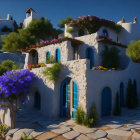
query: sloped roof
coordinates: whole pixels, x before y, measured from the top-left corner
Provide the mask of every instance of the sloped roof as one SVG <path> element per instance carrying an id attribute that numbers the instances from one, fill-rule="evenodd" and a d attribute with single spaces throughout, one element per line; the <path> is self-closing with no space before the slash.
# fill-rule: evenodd
<path id="1" fill-rule="evenodd" d="M 26 10 L 26 13 L 31 13 L 31 11 L 34 11 L 36 14 L 36 11 L 34 9 L 30 8 Z"/>
<path id="2" fill-rule="evenodd" d="M 53 44 L 60 43 L 67 40 L 71 41 L 72 46 L 77 46 L 81 44 L 83 42 L 77 39 L 67 37 L 63 37 L 58 39 L 54 39 L 51 41 L 46 41 L 42 42 L 38 45 L 32 45 L 28 46 L 24 49 L 22 49 L 22 52 L 29 52 L 30 50 L 42 47 Z"/>

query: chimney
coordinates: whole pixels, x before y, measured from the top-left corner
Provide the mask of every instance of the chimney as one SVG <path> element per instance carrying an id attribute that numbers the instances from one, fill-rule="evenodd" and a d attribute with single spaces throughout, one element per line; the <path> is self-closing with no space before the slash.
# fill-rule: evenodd
<path id="1" fill-rule="evenodd" d="M 7 14 L 7 20 L 11 20 L 11 15 L 9 14 Z"/>

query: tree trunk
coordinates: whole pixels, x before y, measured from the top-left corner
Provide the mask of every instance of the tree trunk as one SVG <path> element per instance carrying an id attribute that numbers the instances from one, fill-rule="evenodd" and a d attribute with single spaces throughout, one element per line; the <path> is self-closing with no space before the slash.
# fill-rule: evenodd
<path id="1" fill-rule="evenodd" d="M 16 111 L 12 111 L 12 126 L 13 130 L 15 127 L 15 123 Z"/>

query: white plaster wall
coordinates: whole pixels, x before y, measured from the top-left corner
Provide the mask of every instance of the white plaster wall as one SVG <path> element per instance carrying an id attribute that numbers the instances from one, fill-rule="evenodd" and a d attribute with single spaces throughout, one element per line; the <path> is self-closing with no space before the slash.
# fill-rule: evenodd
<path id="1" fill-rule="evenodd" d="M 139 78 L 140 72 L 137 70 L 140 69 L 140 64 L 131 62 L 128 67 L 127 69 L 119 71 L 105 71 L 97 70 L 91 71 L 93 70 L 88 69 L 86 73 L 87 85 L 87 92 L 86 96 L 87 102 L 87 109 L 90 109 L 91 105 L 94 104 L 96 105 L 98 113 L 99 118 L 101 118 L 101 93 L 104 87 L 108 87 L 111 89 L 112 93 L 112 114 L 113 112 L 113 111 L 115 103 L 115 97 L 117 92 L 119 92 L 120 84 L 122 82 L 124 83 L 125 97 L 126 95 L 126 91 L 128 80 L 131 79 L 133 83 L 134 80 L 138 81 L 137 82 L 137 91 L 139 95 L 139 100 L 140 98 L 140 87 L 138 86 L 140 83 L 140 76 Z"/>
<path id="2" fill-rule="evenodd" d="M 118 37 L 118 34 L 114 30 L 111 29 L 103 26 L 97 31 L 98 34 L 98 37 L 103 35 L 103 30 L 106 29 L 108 32 L 108 36 L 112 39 L 112 41 L 114 41 L 117 42 L 117 37 Z M 118 39 L 119 39 L 119 38 Z M 119 42 L 119 41 L 118 41 Z"/>
<path id="3" fill-rule="evenodd" d="M 65 23 L 65 27 L 64 30 L 65 28 L 64 32 L 64 36 L 71 37 L 78 37 L 78 32 L 76 28 L 74 27 L 68 27 Z M 73 28 L 74 32 L 72 33 L 67 32 L 67 28 Z"/>
<path id="4" fill-rule="evenodd" d="M 120 42 L 123 44 L 127 45 L 131 42 L 129 41 L 135 40 L 135 41 L 140 39 L 140 31 L 139 33 L 140 29 L 140 24 L 136 23 L 123 23 L 121 24 L 123 28 L 119 35 Z"/>
<path id="5" fill-rule="evenodd" d="M 23 23 L 23 27 L 26 28 L 32 20 L 33 19 L 39 20 L 43 17 L 42 16 L 38 14 L 33 11 L 31 11 L 31 16 L 25 18 Z"/>

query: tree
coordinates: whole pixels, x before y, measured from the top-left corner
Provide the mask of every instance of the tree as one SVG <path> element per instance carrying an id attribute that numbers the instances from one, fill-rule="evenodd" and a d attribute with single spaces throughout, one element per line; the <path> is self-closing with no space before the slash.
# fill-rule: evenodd
<path id="1" fill-rule="evenodd" d="M 3 107 L 9 108 L 12 114 L 12 128 L 15 128 L 15 121 L 16 113 L 18 112 L 18 108 L 19 108 L 18 104 L 21 103 L 25 102 L 29 93 L 30 89 L 31 86 L 33 82 L 36 78 L 36 77 L 33 73 L 26 69 L 24 70 L 8 71 L 1 76 L 0 77 L 0 97 L 1 101 L 0 105 Z"/>
<path id="2" fill-rule="evenodd" d="M 13 70 L 20 69 L 20 67 L 14 64 L 15 63 L 11 60 L 7 60 L 3 61 L 0 65 L 0 76 L 4 74 L 2 73 L 4 73 L 9 70 Z"/>
<path id="3" fill-rule="evenodd" d="M 126 54 L 129 56 L 132 61 L 140 63 L 140 39 L 139 41 L 131 42 L 130 43 L 128 46 L 127 51 L 126 49 Z"/>
<path id="4" fill-rule="evenodd" d="M 114 115 L 116 115 L 116 116 L 121 114 L 120 101 L 119 93 L 117 91 L 116 98 L 115 107 L 114 111 Z"/>
<path id="5" fill-rule="evenodd" d="M 14 24 L 13 22 L 14 28 L 14 32 L 18 32 L 18 28 L 19 28 L 16 21 L 14 19 Z"/>
<path id="6" fill-rule="evenodd" d="M 105 47 L 103 51 L 101 52 L 102 62 L 102 66 L 106 67 L 107 68 L 119 68 L 120 66 L 120 62 L 119 49 L 115 48 L 116 47 L 108 48 L 108 46 L 103 46 Z"/>
<path id="7" fill-rule="evenodd" d="M 126 106 L 129 108 L 136 108 L 138 103 L 138 99 L 137 94 L 135 90 L 134 85 L 133 85 L 131 80 L 128 81 L 128 82 L 126 94 Z"/>
<path id="8" fill-rule="evenodd" d="M 49 20 L 48 19 L 44 19 L 38 20 L 33 19 L 27 28 L 27 30 L 31 33 L 29 34 L 34 35 L 37 40 L 41 39 L 44 40 L 48 39 L 53 33 L 53 26 Z"/>
<path id="9" fill-rule="evenodd" d="M 68 17 L 62 20 L 60 20 L 58 25 L 60 28 L 64 28 L 65 24 L 69 23 L 72 19 L 73 21 L 73 17 L 71 16 Z"/>
<path id="10" fill-rule="evenodd" d="M 31 35 L 29 31 L 25 29 L 20 29 L 19 28 L 18 33 L 14 32 L 10 33 L 7 37 L 7 35 L 3 35 L 2 38 L 2 48 L 4 51 L 11 52 L 17 51 L 24 48 L 29 45 L 32 44 L 36 43 L 35 42 L 35 36 Z"/>

